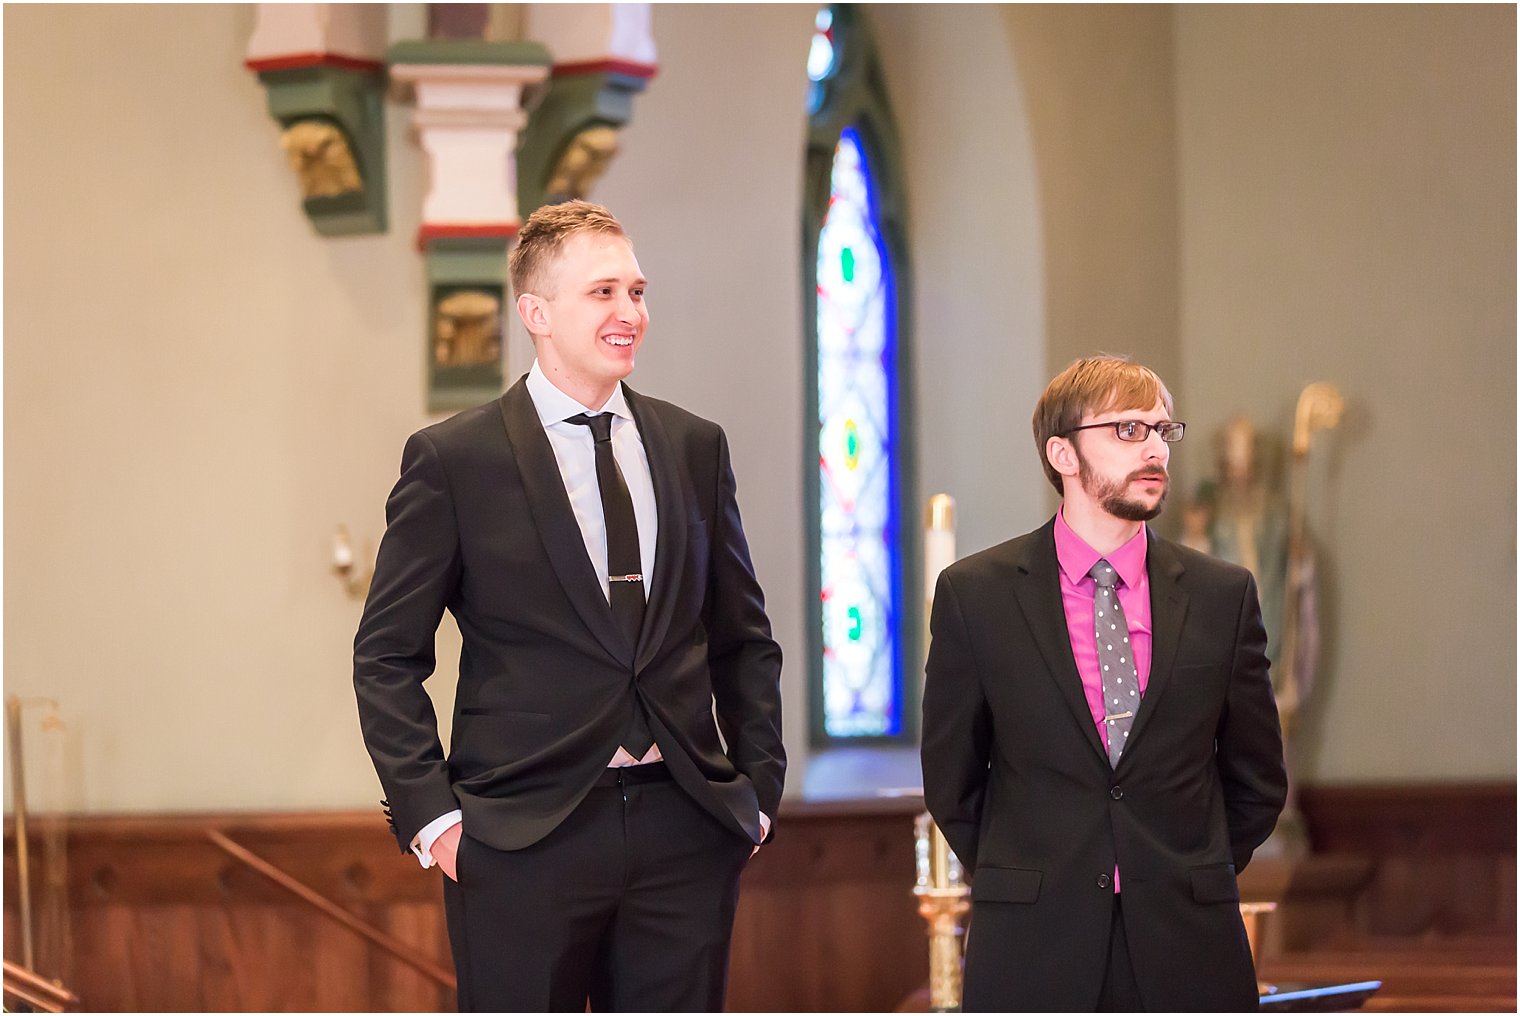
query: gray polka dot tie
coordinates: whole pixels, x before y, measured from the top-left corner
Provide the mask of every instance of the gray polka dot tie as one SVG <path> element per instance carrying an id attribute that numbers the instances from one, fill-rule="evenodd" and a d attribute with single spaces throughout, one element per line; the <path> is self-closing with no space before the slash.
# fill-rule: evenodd
<path id="1" fill-rule="evenodd" d="M 1100 559 L 1088 573 L 1095 580 L 1094 613 L 1098 661 L 1100 666 L 1109 759 L 1112 767 L 1117 767 L 1140 701 L 1137 671 L 1127 623 L 1116 587 L 1118 576 L 1116 570 L 1105 560 Z"/>

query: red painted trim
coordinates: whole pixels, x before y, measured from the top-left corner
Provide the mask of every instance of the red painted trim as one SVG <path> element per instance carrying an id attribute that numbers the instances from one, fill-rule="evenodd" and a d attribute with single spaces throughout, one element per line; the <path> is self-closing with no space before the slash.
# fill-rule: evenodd
<path id="1" fill-rule="evenodd" d="M 657 73 L 657 65 L 614 59 L 588 61 L 558 64 L 553 67 L 552 74 L 556 77 L 610 72 L 651 80 Z"/>
<path id="2" fill-rule="evenodd" d="M 323 52 L 311 52 L 245 60 L 245 68 L 255 72 L 264 72 L 294 69 L 317 66 L 327 66 L 362 72 L 374 72 L 383 70 L 385 66 L 383 62 Z"/>
<path id="3" fill-rule="evenodd" d="M 517 234 L 521 227 L 521 222 L 480 224 L 424 224 L 419 228 L 417 242 L 419 250 L 425 251 L 431 241 L 443 238 L 494 238 L 509 239 Z"/>

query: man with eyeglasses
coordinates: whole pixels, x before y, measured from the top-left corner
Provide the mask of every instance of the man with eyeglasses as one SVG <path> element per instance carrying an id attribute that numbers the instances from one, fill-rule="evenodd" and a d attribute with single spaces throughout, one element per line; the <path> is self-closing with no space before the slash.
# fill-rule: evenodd
<path id="1" fill-rule="evenodd" d="M 1254 969 L 1238 907 L 1237 875 L 1272 830 L 1286 797 L 1286 773 L 1256 588 L 1250 572 L 1161 538 L 1144 524 L 1160 513 L 1167 494 L 1170 446 L 1184 437 L 1169 392 L 1155 373 L 1122 357 L 1077 360 L 1051 382 L 1036 406 L 1032 426 L 1046 476 L 1063 496 L 1057 515 L 1040 529 L 961 560 L 941 573 L 936 590 L 923 707 L 922 759 L 926 804 L 972 878 L 973 909 L 966 954 L 963 1007 L 966 1011 L 1245 1011 L 1259 1008 Z"/>

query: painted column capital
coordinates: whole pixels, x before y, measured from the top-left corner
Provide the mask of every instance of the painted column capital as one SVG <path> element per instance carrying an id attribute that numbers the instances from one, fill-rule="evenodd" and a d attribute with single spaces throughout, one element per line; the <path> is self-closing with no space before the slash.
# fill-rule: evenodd
<path id="1" fill-rule="evenodd" d="M 488 42 L 477 40 L 431 40 L 398 43 L 389 49 L 390 77 L 416 104 L 411 126 L 430 163 L 430 188 L 425 196 L 419 242 L 424 248 L 440 237 L 512 237 L 520 226 L 515 157 L 519 134 L 529 123 L 523 104 L 524 89 L 548 78 L 550 59 L 545 47 L 531 42 Z"/>
<path id="2" fill-rule="evenodd" d="M 631 121 L 633 96 L 643 91 L 657 70 L 651 5 L 646 3 L 604 4 L 524 4 L 524 33 L 545 45 L 553 58 L 552 80 L 526 131 L 517 157 L 520 207 L 530 211 L 545 203 L 586 196 L 618 153 L 618 130 Z"/>
<path id="3" fill-rule="evenodd" d="M 265 87 L 269 112 L 282 129 L 280 144 L 300 187 L 303 208 L 316 230 L 325 236 L 385 231 L 386 223 L 384 85 L 385 10 L 377 5 L 307 4 L 259 4 L 245 62 Z"/>
<path id="4" fill-rule="evenodd" d="M 613 72 L 644 80 L 653 77 L 656 71 L 656 49 L 652 31 L 652 9 L 647 3 L 559 4 L 525 4 L 525 35 L 543 44 L 553 56 L 554 75 Z"/>
<path id="5" fill-rule="evenodd" d="M 265 4 L 256 4 L 255 27 L 249 41 L 245 66 L 257 72 L 323 65 L 363 71 L 383 70 L 387 27 L 384 9 L 377 5 L 347 4 Z"/>

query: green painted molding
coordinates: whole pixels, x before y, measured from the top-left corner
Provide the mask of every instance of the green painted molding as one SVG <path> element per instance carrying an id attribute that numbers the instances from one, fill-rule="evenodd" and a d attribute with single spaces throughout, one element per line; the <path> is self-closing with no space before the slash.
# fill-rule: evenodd
<path id="1" fill-rule="evenodd" d="M 428 290 L 428 317 L 423 350 L 427 365 L 427 410 L 431 413 L 451 412 L 469 408 L 499 397 L 504 389 L 504 367 L 510 295 L 506 280 L 509 237 L 459 238 L 431 238 L 426 249 L 426 270 Z M 499 300 L 497 351 L 494 361 L 464 364 L 439 364 L 435 352 L 440 303 L 464 291 L 482 292 Z"/>
<path id="2" fill-rule="evenodd" d="M 284 131 L 302 120 L 332 124 L 341 132 L 352 150 L 362 183 L 360 190 L 335 196 L 303 198 L 303 208 L 319 235 L 336 236 L 386 232 L 387 222 L 384 104 L 385 78 L 381 71 L 364 71 L 326 65 L 258 71 L 260 82 L 265 86 L 269 112 Z"/>
<path id="3" fill-rule="evenodd" d="M 397 42 L 387 49 L 386 60 L 388 64 L 515 65 L 550 67 L 553 61 L 550 53 L 542 44 L 531 41 L 490 41 L 474 39 L 428 39 Z"/>

